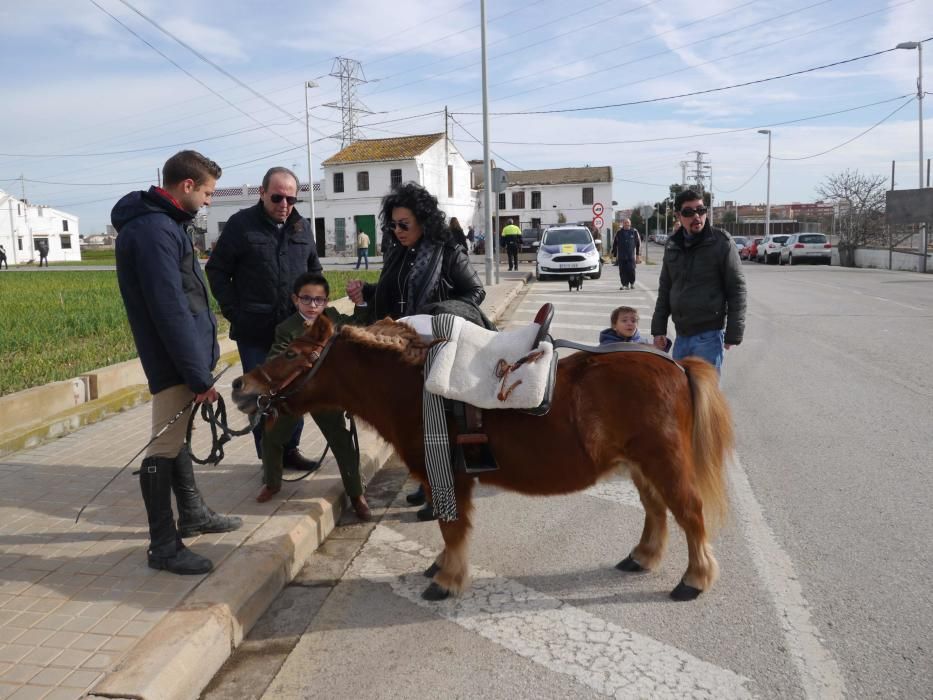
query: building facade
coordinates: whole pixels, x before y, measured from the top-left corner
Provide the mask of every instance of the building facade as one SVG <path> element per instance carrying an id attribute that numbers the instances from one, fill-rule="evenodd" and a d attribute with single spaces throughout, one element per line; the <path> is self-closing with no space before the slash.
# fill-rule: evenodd
<path id="1" fill-rule="evenodd" d="M 612 170 L 610 166 L 588 166 L 580 167 L 517 171 L 507 171 L 508 184 L 506 190 L 494 196 L 493 207 L 498 203 L 499 231 L 512 219 L 521 228 L 541 229 L 561 223 L 586 224 L 592 228 L 595 217 L 594 208 L 602 207 L 600 233 L 605 233 L 611 226 L 614 214 L 612 195 Z M 484 229 L 482 205 L 481 200 L 477 209 L 478 230 Z"/>
<path id="2" fill-rule="evenodd" d="M 354 255 L 356 251 L 356 237 L 358 230 L 369 234 L 371 255 L 378 252 L 381 235 L 377 235 L 381 200 L 394 186 L 406 182 L 417 182 L 438 198 L 440 208 L 450 217 L 457 217 L 465 229 L 474 217 L 477 196 L 473 188 L 470 166 L 444 133 L 394 138 L 358 140 L 322 162 L 324 179 L 314 184 L 315 216 L 315 237 L 319 256 Z M 259 186 L 244 185 L 239 187 L 217 189 L 208 212 L 206 242 L 208 248 L 213 245 L 230 216 L 241 209 L 256 204 L 259 194 Z M 307 200 L 308 186 L 305 182 L 299 189 L 300 213 L 309 216 Z"/>
<path id="3" fill-rule="evenodd" d="M 0 243 L 4 248 L 9 264 L 23 264 L 39 260 L 38 246 L 42 240 L 48 244 L 48 260 L 52 262 L 81 261 L 79 230 L 79 218 L 48 206 L 36 205 L 14 197 L 6 192 L 0 191 Z"/>

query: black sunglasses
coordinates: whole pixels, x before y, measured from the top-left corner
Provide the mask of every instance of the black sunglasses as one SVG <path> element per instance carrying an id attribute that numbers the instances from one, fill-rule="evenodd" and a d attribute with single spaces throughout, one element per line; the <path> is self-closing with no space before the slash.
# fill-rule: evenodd
<path id="1" fill-rule="evenodd" d="M 386 228 L 392 230 L 398 228 L 404 231 L 410 231 L 410 224 L 406 222 L 402 221 L 391 221 L 387 223 Z"/>
<path id="2" fill-rule="evenodd" d="M 697 208 L 685 207 L 679 211 L 681 215 L 687 218 L 691 218 L 695 215 L 699 214 L 700 216 L 707 214 L 708 209 L 702 206 Z"/>
<path id="3" fill-rule="evenodd" d="M 270 197 L 271 201 L 276 204 L 280 203 L 284 199 L 287 201 L 288 205 L 293 205 L 298 202 L 298 198 L 295 196 L 288 196 L 280 194 L 271 194 Z"/>

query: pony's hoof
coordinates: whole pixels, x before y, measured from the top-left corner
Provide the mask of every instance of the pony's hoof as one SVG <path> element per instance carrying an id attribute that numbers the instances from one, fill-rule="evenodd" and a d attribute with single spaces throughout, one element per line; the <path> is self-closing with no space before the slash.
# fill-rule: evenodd
<path id="1" fill-rule="evenodd" d="M 442 568 L 435 562 L 423 572 L 424 577 L 429 578 L 433 578 Z"/>
<path id="2" fill-rule="evenodd" d="M 648 571 L 629 555 L 614 567 L 621 571 L 639 573 Z"/>
<path id="3" fill-rule="evenodd" d="M 421 596 L 424 600 L 433 601 L 439 601 L 447 599 L 450 595 L 450 591 L 442 587 L 435 582 L 432 582 L 423 592 Z"/>
<path id="4" fill-rule="evenodd" d="M 697 598 L 702 592 L 701 590 L 686 584 L 682 580 L 675 589 L 671 592 L 670 597 L 677 601 L 691 601 Z"/>

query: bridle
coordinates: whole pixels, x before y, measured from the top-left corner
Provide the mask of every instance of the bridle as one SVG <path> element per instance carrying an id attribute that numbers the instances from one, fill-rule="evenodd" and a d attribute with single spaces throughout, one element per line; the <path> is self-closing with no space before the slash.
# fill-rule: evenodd
<path id="1" fill-rule="evenodd" d="M 264 415 L 277 411 L 282 404 L 304 388 L 317 372 L 332 347 L 335 336 L 331 336 L 328 340 L 321 344 L 315 345 L 307 355 L 307 359 L 304 365 L 290 374 L 277 386 L 261 365 L 255 368 L 269 387 L 268 392 L 257 395 L 257 413 Z"/>

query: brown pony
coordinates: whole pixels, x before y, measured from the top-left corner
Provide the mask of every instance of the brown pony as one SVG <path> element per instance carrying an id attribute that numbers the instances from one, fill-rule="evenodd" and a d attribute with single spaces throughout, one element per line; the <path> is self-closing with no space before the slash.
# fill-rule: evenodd
<path id="1" fill-rule="evenodd" d="M 627 470 L 637 487 L 646 512 L 641 540 L 616 568 L 633 573 L 658 567 L 667 541 L 667 510 L 671 511 L 686 535 L 690 557 L 685 575 L 670 595 L 676 600 L 690 600 L 711 587 L 718 576 L 718 565 L 708 541 L 706 522 L 724 516 L 727 506 L 723 467 L 734 441 L 730 411 L 719 389 L 717 371 L 707 362 L 692 357 L 677 363 L 650 353 L 591 354 L 580 352 L 560 360 L 550 413 L 539 417 L 514 410 L 484 410 L 483 423 L 500 470 L 473 475 L 454 473 L 458 521 L 438 523 L 446 546 L 426 574 L 434 580 L 422 595 L 434 601 L 462 591 L 468 583 L 467 543 L 471 520 L 474 479 L 530 495 L 564 494 L 585 489 L 615 470 Z M 233 382 L 233 396 L 240 410 L 249 413 L 272 397 L 293 414 L 343 408 L 368 423 L 393 447 L 415 477 L 427 483 L 422 428 L 423 367 L 427 346 L 410 326 L 387 319 L 365 328 L 346 326 L 335 334 L 331 322 L 323 314 L 306 334 L 292 342 L 286 352 Z M 456 435 L 456 425 L 449 424 L 450 436 Z"/>

